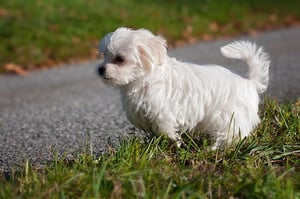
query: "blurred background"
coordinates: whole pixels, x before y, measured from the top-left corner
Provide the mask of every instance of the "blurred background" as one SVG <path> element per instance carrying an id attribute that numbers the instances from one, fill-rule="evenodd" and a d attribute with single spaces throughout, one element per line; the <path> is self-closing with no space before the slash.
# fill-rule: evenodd
<path id="1" fill-rule="evenodd" d="M 97 53 L 96 47 L 99 39 L 109 32 L 114 31 L 117 27 L 124 26 L 134 28 L 146 28 L 157 34 L 164 36 L 169 41 L 169 47 L 176 47 L 191 43 L 244 34 L 256 34 L 261 31 L 300 25 L 300 0 L 285 1 L 279 0 L 262 0 L 258 1 L 248 0 L 109 0 L 4 0 L 0 0 L 0 73 L 15 73 L 23 76 L 27 71 L 54 66 L 64 63 L 71 63 L 96 59 Z"/>

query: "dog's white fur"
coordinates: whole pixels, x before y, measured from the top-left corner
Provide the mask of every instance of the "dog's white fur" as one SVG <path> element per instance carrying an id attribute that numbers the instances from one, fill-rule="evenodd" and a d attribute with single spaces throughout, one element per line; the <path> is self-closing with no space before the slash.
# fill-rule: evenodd
<path id="1" fill-rule="evenodd" d="M 250 134 L 260 121 L 258 114 L 259 94 L 264 92 L 267 88 L 269 76 L 268 74 L 270 61 L 267 54 L 263 52 L 262 48 L 257 48 L 255 44 L 245 41 L 234 42 L 221 48 L 222 54 L 226 57 L 245 60 L 249 67 L 249 77 L 246 79 L 220 66 L 214 65 L 199 65 L 181 62 L 167 55 L 166 42 L 162 37 L 153 35 L 150 31 L 143 29 L 134 30 L 126 28 L 118 28 L 115 32 L 107 34 L 100 42 L 99 51 L 104 54 L 104 62 L 99 66 L 104 82 L 114 85 L 120 90 L 123 106 L 131 123 L 144 131 L 159 134 L 165 134 L 180 145 L 181 141 L 180 133 L 189 130 L 200 130 L 210 135 L 216 140 L 212 148 L 222 147 Z"/>

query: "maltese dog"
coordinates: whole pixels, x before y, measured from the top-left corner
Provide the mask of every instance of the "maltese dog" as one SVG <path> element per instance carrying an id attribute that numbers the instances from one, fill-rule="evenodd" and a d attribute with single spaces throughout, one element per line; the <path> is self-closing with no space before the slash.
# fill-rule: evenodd
<path id="1" fill-rule="evenodd" d="M 106 35 L 100 42 L 99 51 L 104 57 L 104 62 L 98 67 L 97 71 L 105 83 L 115 86 L 120 91 L 123 107 L 130 122 L 141 130 L 158 135 L 164 134 L 172 140 L 179 146 L 183 143 L 180 133 L 188 131 L 202 132 L 208 134 L 214 141 L 212 149 L 223 147 L 235 142 L 249 135 L 260 121 L 258 114 L 259 94 L 264 92 L 267 88 L 269 77 L 269 58 L 262 48 L 257 48 L 255 44 L 245 41 L 237 41 L 221 48 L 221 52 L 225 57 L 244 60 L 250 68 L 248 78 L 244 78 L 220 66 L 214 65 L 198 65 L 190 63 L 184 63 L 168 56 L 166 46 L 166 41 L 162 37 L 153 35 L 150 31 L 143 29 L 134 30 L 122 27 L 113 32 Z"/>

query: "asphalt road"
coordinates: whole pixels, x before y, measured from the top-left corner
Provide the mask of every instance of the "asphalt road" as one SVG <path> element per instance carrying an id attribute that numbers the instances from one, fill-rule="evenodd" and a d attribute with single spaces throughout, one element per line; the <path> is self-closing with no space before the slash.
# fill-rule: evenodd
<path id="1" fill-rule="evenodd" d="M 119 97 L 116 91 L 104 85 L 94 73 L 96 62 L 84 64 L 55 68 L 47 70 L 33 72 L 24 77 L 5 75 L 0 76 L 0 171 L 9 171 L 16 168 L 20 165 L 24 165 L 25 160 L 29 159 L 30 163 L 39 167 L 52 160 L 56 153 L 62 154 L 70 158 L 82 151 L 88 146 L 92 146 L 94 152 L 98 154 L 103 152 L 109 144 L 116 145 L 120 137 L 125 137 L 131 134 L 140 135 L 138 131 L 134 130 L 127 120 L 121 108 Z M 217 64 L 231 66 L 230 69 L 240 74 L 246 74 L 247 66 L 241 62 L 224 58 L 218 48 L 234 40 L 247 40 L 254 41 L 263 46 L 271 56 L 270 83 L 267 94 L 279 99 L 294 99 L 300 97 L 300 27 L 290 29 L 258 34 L 254 37 L 245 37 L 201 43 L 171 50 L 169 54 L 183 60 L 200 64 Z"/>

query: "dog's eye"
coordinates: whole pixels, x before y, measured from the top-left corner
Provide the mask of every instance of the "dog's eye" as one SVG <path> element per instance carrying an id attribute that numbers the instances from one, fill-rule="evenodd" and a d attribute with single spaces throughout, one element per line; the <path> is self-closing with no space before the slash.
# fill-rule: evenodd
<path id="1" fill-rule="evenodd" d="M 119 64 L 124 62 L 124 60 L 122 56 L 118 55 L 119 56 L 116 56 L 113 62 Z"/>

